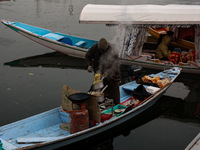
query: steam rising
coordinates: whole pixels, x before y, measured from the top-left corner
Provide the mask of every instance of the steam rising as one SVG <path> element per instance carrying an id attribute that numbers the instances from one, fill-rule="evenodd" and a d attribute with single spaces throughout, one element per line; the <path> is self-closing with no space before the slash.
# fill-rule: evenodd
<path id="1" fill-rule="evenodd" d="M 98 72 L 102 74 L 104 74 L 106 72 L 108 74 L 108 78 L 111 77 L 115 76 L 119 71 L 120 62 L 119 61 L 118 53 L 118 49 L 113 46 L 111 46 L 107 51 L 106 53 L 102 54 L 102 55 L 99 61 L 99 70 Z"/>

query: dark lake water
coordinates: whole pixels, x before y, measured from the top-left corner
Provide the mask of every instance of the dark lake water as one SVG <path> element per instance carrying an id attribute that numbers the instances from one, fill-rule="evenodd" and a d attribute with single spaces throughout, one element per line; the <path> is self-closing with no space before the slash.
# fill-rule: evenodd
<path id="1" fill-rule="evenodd" d="M 84 67 L 84 60 L 70 57 L 53 51 L 36 43 L 29 40 L 24 37 L 0 24 L 0 115 L 1 113 L 0 126 L 31 116 L 56 107 L 60 106 L 62 101 L 62 86 L 65 84 L 77 90 L 87 92 L 93 79 L 93 75 L 87 72 Z M 173 85 L 169 88 L 164 96 L 162 96 L 155 108 L 146 117 L 147 119 L 145 123 L 136 128 L 131 129 L 129 134 L 125 136 L 120 133 L 121 135 L 107 141 L 99 143 L 93 146 L 89 146 L 86 149 L 142 150 L 152 149 L 153 150 L 183 150 L 200 131 L 200 77 L 189 75 L 187 76 L 179 77 Z M 108 1 L 104 0 L 80 0 L 6 0 L 4 1 L 0 0 L 0 19 L 22 22 L 49 29 L 56 32 L 61 32 L 73 35 L 97 40 L 102 37 L 111 40 L 115 34 L 115 30 L 104 25 L 79 24 L 79 16 L 82 9 L 87 3 L 104 4 L 200 4 L 199 0 L 133 0 L 112 0 Z"/>

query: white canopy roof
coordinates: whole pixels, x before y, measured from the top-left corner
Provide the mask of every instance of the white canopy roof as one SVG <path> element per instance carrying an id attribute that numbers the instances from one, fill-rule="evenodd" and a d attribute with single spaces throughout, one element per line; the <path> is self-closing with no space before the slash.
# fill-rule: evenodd
<path id="1" fill-rule="evenodd" d="M 80 23 L 86 23 L 107 24 L 188 24 L 186 25 L 193 24 L 200 24 L 200 5 L 103 5 L 87 4 L 83 9 L 80 16 Z"/>

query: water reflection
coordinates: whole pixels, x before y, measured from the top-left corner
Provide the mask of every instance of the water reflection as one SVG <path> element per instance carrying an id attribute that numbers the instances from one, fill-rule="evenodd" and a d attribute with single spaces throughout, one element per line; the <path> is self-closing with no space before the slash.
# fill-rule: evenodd
<path id="1" fill-rule="evenodd" d="M 52 8 L 51 2 L 54 6 L 55 2 L 57 4 L 61 4 L 63 9 L 63 10 L 67 10 L 68 7 L 68 9 L 69 15 L 73 15 L 73 9 L 74 5 L 72 4 L 72 0 L 35 0 L 36 4 L 36 13 L 37 17 L 40 17 L 40 14 L 44 13 L 44 9 L 46 9 L 45 7 L 48 7 L 47 10 L 45 10 L 49 12 L 51 11 L 52 13 L 52 9 L 54 10 L 57 8 Z M 48 5 L 44 7 L 43 2 L 44 3 L 47 3 L 51 5 L 49 6 Z"/>
<path id="2" fill-rule="evenodd" d="M 70 3 L 68 8 L 69 14 L 69 15 L 73 15 L 72 11 L 73 13 L 73 9 L 72 0 L 70 0 Z"/>
<path id="3" fill-rule="evenodd" d="M 85 69 L 85 65 L 84 59 L 77 58 L 68 56 L 61 53 L 55 52 L 51 53 L 50 53 L 39 55 L 23 58 L 4 63 L 4 65 L 8 65 L 12 67 L 40 67 L 38 66 L 44 67 L 59 68 L 63 69 L 66 68 L 81 69 Z"/>
<path id="4" fill-rule="evenodd" d="M 95 142 L 86 141 L 70 145 L 71 146 L 63 147 L 56 150 L 59 150 L 67 149 L 74 150 L 81 150 L 79 149 L 84 150 L 114 150 L 113 143 L 113 138 L 110 138 L 112 139 L 108 139 L 103 141 L 97 141 L 99 142 L 95 141 Z"/>
<path id="5" fill-rule="evenodd" d="M 182 82 L 184 85 L 188 87 L 189 92 L 185 98 L 183 99 L 177 99 L 175 104 L 167 111 L 169 112 L 165 114 L 166 117 L 175 118 L 176 118 L 183 121 L 191 121 L 198 122 L 199 124 L 200 118 L 200 84 L 200 80 L 195 80 L 183 78 L 178 78 L 177 82 Z M 173 97 L 172 101 L 174 99 Z"/>

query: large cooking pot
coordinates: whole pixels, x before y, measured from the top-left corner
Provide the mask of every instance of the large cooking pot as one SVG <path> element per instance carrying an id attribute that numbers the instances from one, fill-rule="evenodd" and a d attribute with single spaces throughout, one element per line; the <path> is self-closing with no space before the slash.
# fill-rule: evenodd
<path id="1" fill-rule="evenodd" d="M 95 92 L 91 92 L 91 95 L 96 97 L 97 98 L 97 102 L 104 102 L 104 93 L 96 91 Z"/>
<path id="2" fill-rule="evenodd" d="M 72 103 L 83 103 L 91 96 L 89 94 L 85 93 L 74 93 L 76 94 L 72 94 L 68 96 L 68 98 L 71 102 L 72 100 Z"/>

